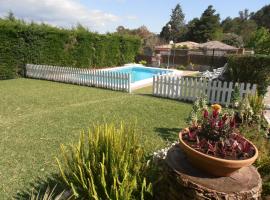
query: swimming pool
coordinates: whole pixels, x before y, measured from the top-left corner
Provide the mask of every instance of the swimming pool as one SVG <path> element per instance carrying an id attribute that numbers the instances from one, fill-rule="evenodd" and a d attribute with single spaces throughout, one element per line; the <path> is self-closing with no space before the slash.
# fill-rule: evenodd
<path id="1" fill-rule="evenodd" d="M 162 69 L 150 67 L 145 67 L 141 65 L 129 65 L 127 66 L 119 67 L 110 69 L 109 71 L 125 73 L 130 73 L 131 75 L 131 83 L 133 83 L 144 80 L 148 79 L 152 79 L 154 75 L 167 74 L 173 72 L 173 71 L 165 69 Z"/>

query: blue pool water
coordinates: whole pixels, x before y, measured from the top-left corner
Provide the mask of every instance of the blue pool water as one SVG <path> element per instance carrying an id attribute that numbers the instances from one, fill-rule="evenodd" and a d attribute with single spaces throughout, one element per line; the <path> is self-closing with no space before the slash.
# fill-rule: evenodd
<path id="1" fill-rule="evenodd" d="M 173 71 L 168 70 L 152 68 L 148 67 L 143 67 L 131 66 L 129 67 L 125 67 L 117 69 L 111 70 L 109 70 L 115 72 L 130 73 L 131 75 L 131 83 L 132 83 L 146 79 L 152 78 L 153 76 L 161 74 L 166 74 L 171 72 Z"/>

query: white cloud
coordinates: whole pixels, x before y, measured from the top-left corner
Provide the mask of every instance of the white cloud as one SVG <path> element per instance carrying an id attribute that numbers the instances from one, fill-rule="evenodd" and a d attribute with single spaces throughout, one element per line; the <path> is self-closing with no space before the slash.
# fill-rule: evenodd
<path id="1" fill-rule="evenodd" d="M 116 23 L 120 21 L 120 17 L 112 14 L 97 10 L 90 9 L 81 4 L 80 4 L 78 0 L 0 0 L 0 16 L 6 15 L 7 11 L 11 10 L 15 15 L 16 17 L 21 18 L 27 21 L 43 22 L 59 26 L 65 27 L 69 27 L 74 26 L 79 23 L 87 27 L 91 30 L 103 32 L 110 31 L 116 26 Z"/>

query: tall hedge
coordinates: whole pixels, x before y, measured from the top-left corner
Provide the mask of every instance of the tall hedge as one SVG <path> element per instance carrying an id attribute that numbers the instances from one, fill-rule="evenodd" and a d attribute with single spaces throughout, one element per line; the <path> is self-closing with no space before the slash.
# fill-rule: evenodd
<path id="1" fill-rule="evenodd" d="M 228 79 L 231 81 L 247 82 L 252 83 L 258 84 L 258 90 L 259 94 L 264 94 L 267 92 L 267 88 L 270 84 L 270 56 L 264 55 L 246 55 L 242 56 L 230 56 L 228 59 Z"/>
<path id="2" fill-rule="evenodd" d="M 23 67 L 26 63 L 66 66 L 70 66 L 82 68 L 96 68 L 114 66 L 118 66 L 129 62 L 133 62 L 140 48 L 140 39 L 135 37 L 127 36 L 122 36 L 114 34 L 101 34 L 90 32 L 84 29 L 74 29 L 70 30 L 57 28 L 42 24 L 43 25 L 33 24 L 28 24 L 18 20 L 13 20 L 0 19 L 0 79 L 13 77 L 16 73 L 21 71 Z"/>

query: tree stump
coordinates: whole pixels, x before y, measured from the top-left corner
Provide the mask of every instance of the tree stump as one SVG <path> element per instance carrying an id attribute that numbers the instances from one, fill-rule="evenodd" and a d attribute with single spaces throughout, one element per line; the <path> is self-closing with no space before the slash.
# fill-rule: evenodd
<path id="1" fill-rule="evenodd" d="M 159 180 L 154 185 L 155 199 L 160 200 L 206 200 L 212 199 L 221 200 L 255 200 L 260 199 L 262 187 L 262 181 L 260 176 L 255 167 L 251 166 L 243 168 L 234 173 L 229 177 L 214 177 L 205 173 L 194 167 L 189 163 L 185 154 L 178 145 L 174 145 L 168 150 L 166 158 L 163 160 L 159 160 L 160 172 Z"/>

